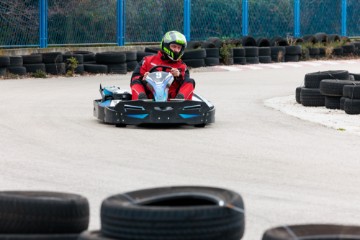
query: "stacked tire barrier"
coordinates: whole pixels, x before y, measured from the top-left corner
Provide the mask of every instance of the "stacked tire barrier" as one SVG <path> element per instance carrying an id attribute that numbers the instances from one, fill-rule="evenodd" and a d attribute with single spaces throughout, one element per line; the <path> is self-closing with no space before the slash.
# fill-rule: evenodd
<path id="1" fill-rule="evenodd" d="M 304 82 L 304 86 L 297 87 L 295 91 L 295 101 L 304 106 L 309 106 L 313 107 L 324 106 L 329 109 L 338 109 L 345 110 L 346 113 L 351 114 L 360 114 L 360 74 L 350 73 L 345 70 L 336 70 L 332 71 L 326 71 L 309 73 L 305 75 Z"/>
<path id="2" fill-rule="evenodd" d="M 206 67 L 205 60 L 207 57 L 206 53 L 207 53 L 205 49 L 200 48 L 198 49 L 193 49 L 185 51 L 185 52 L 182 58 L 185 64 L 186 64 L 190 67 L 196 68 L 201 67 Z"/>
<path id="3" fill-rule="evenodd" d="M 348 114 L 360 114 L 360 82 L 353 84 L 344 86 L 343 90 L 343 94 L 340 101 L 341 105 L 341 109 L 342 109 Z"/>
<path id="4" fill-rule="evenodd" d="M 214 66 L 222 64 L 228 65 L 239 64 L 252 64 L 278 62 L 297 62 L 301 60 L 316 59 L 320 59 L 326 57 L 351 57 L 360 56 L 360 42 L 351 42 L 350 39 L 335 34 L 318 33 L 305 36 L 302 38 L 285 38 L 277 36 L 271 39 L 261 38 L 256 39 L 250 36 L 246 36 L 236 39 L 228 39 L 224 40 L 217 37 L 211 37 L 203 41 L 189 41 L 188 46 L 183 57 L 184 62 L 191 68 Z M 159 47 L 144 47 L 144 51 L 118 51 L 94 53 L 87 51 L 83 51 L 36 53 L 30 55 L 18 56 L 0 56 L 0 76 L 5 76 L 7 73 L 19 75 L 25 75 L 28 73 L 35 73 L 39 71 L 54 75 L 62 75 L 68 72 L 70 64 L 69 58 L 73 57 L 77 60 L 78 64 L 74 72 L 77 74 L 89 73 L 118 74 L 125 74 L 134 70 L 138 63 L 145 56 L 156 54 L 160 49 Z M 344 45 L 331 48 L 326 48 L 330 44 L 336 42 Z M 321 43 L 323 47 L 316 46 Z"/>
<path id="5" fill-rule="evenodd" d="M 0 194 L 0 240 L 52 240 L 73 240 L 77 239 L 80 233 L 87 230 L 89 222 L 89 205 L 87 199 L 81 196 L 76 194 L 53 192 L 29 191 L 2 191 Z"/>
<path id="6" fill-rule="evenodd" d="M 215 240 L 237 240 L 241 239 L 244 233 L 244 207 L 242 199 L 240 195 L 232 191 L 218 188 L 206 187 L 185 187 L 168 187 L 147 189 L 135 191 L 114 195 L 107 198 L 102 202 L 101 209 L 101 229 L 97 231 L 85 231 L 80 235 L 79 240 L 115 239 L 122 240 L 159 240 L 163 239 L 184 240 L 206 240 L 210 239 Z"/>

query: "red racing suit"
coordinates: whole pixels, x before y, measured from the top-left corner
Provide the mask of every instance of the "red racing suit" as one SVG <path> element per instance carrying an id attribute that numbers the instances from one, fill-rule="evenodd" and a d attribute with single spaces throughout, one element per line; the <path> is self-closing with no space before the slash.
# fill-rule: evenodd
<path id="1" fill-rule="evenodd" d="M 137 100 L 140 93 L 146 93 L 149 99 L 153 99 L 153 96 L 145 81 L 143 79 L 144 74 L 150 70 L 153 66 L 158 65 L 163 65 L 178 69 L 180 72 L 180 77 L 174 77 L 174 80 L 170 87 L 168 92 L 169 98 L 175 98 L 178 93 L 180 93 L 184 96 L 185 100 L 191 100 L 195 86 L 195 81 L 189 77 L 190 75 L 186 65 L 181 59 L 177 61 L 173 61 L 168 58 L 160 51 L 156 55 L 146 56 L 138 65 L 133 72 L 130 83 L 132 94 L 132 100 Z M 170 72 L 170 69 L 166 69 L 166 71 Z"/>

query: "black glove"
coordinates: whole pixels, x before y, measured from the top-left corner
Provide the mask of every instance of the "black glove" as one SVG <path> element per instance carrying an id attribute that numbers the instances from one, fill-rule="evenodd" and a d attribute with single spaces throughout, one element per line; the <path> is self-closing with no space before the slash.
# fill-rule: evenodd
<path id="1" fill-rule="evenodd" d="M 139 100 L 148 99 L 147 95 L 143 92 L 139 94 L 138 97 Z"/>
<path id="2" fill-rule="evenodd" d="M 180 93 L 178 93 L 175 98 L 176 99 L 185 99 L 184 95 Z"/>

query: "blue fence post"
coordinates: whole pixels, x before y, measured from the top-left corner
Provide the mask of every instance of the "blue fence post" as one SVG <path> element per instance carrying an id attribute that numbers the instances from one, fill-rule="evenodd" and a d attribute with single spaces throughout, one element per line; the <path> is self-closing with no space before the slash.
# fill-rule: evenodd
<path id="1" fill-rule="evenodd" d="M 342 12 L 341 29 L 341 35 L 343 36 L 347 36 L 347 0 L 342 0 Z"/>
<path id="2" fill-rule="evenodd" d="M 294 0 L 294 37 L 300 37 L 300 0 Z"/>
<path id="3" fill-rule="evenodd" d="M 248 0 L 243 0 L 242 3 L 242 34 L 243 36 L 247 36 L 248 34 Z"/>
<path id="4" fill-rule="evenodd" d="M 47 30 L 48 24 L 48 13 L 47 15 L 48 9 L 48 0 L 39 0 L 39 5 L 40 12 L 39 10 L 40 23 L 39 27 L 40 41 L 40 48 L 46 48 L 48 44 L 48 28 Z"/>
<path id="5" fill-rule="evenodd" d="M 125 32 L 125 6 L 124 1 L 126 0 L 117 0 L 117 45 L 120 46 L 124 46 Z"/>
<path id="6" fill-rule="evenodd" d="M 189 40 L 190 42 L 190 25 L 191 7 L 191 0 L 184 0 L 184 34 L 188 42 Z"/>

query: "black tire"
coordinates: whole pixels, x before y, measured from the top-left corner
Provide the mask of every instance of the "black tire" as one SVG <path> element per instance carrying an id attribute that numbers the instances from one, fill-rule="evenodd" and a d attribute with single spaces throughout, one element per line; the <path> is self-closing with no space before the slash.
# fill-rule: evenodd
<path id="1" fill-rule="evenodd" d="M 187 49 L 196 49 L 201 47 L 202 45 L 201 41 L 189 41 L 187 44 Z"/>
<path id="2" fill-rule="evenodd" d="M 207 42 L 209 42 L 215 45 L 216 48 L 221 48 L 223 44 L 223 42 L 220 38 L 216 37 L 209 37 L 207 40 Z"/>
<path id="3" fill-rule="evenodd" d="M 206 49 L 207 48 L 217 48 L 215 44 L 207 41 L 203 41 L 201 44 L 201 47 Z"/>
<path id="4" fill-rule="evenodd" d="M 23 66 L 23 60 L 22 56 L 11 56 L 9 57 L 10 61 L 10 65 L 8 66 Z"/>
<path id="5" fill-rule="evenodd" d="M 336 34 L 329 34 L 328 37 L 328 42 L 340 42 L 341 40 L 341 39 L 340 35 Z"/>
<path id="6" fill-rule="evenodd" d="M 304 42 L 303 38 L 296 38 L 294 39 L 295 41 L 295 45 L 300 45 L 304 43 Z"/>
<path id="7" fill-rule="evenodd" d="M 343 87 L 343 92 L 342 96 L 347 98 L 354 99 L 360 99 L 360 85 L 347 85 Z"/>
<path id="8" fill-rule="evenodd" d="M 346 98 L 344 104 L 344 111 L 348 114 L 360 114 L 360 99 L 350 99 Z"/>
<path id="9" fill-rule="evenodd" d="M 249 64 L 259 64 L 260 62 L 259 61 L 259 57 L 246 57 L 246 63 Z"/>
<path id="10" fill-rule="evenodd" d="M 108 73 L 119 74 L 126 74 L 127 72 L 127 63 L 120 63 L 118 64 L 109 64 L 107 65 L 108 71 Z"/>
<path id="11" fill-rule="evenodd" d="M 241 196 L 235 192 L 224 189 L 207 187 L 185 186 L 179 187 L 168 187 L 140 190 L 112 196 L 104 200 L 101 207 L 101 222 L 102 226 L 101 231 L 104 236 L 127 240 L 138 240 L 142 239 L 153 240 L 169 239 L 174 240 L 188 240 L 192 239 L 203 240 L 218 240 L 216 239 L 239 240 L 243 236 L 244 230 L 244 206 Z"/>
<path id="12" fill-rule="evenodd" d="M 233 57 L 245 57 L 245 48 L 233 48 Z"/>
<path id="13" fill-rule="evenodd" d="M 286 225 L 266 230 L 262 236 L 262 240 L 291 240 L 295 239 L 312 240 L 321 240 L 319 239 L 328 240 L 337 240 L 344 239 L 351 240 L 360 239 L 360 227 L 358 226 L 335 225 L 327 224 L 306 224 L 304 225 Z"/>
<path id="14" fill-rule="evenodd" d="M 345 100 L 348 98 L 344 97 L 341 97 L 340 100 L 340 109 L 343 110 L 344 110 L 344 108 Z"/>
<path id="15" fill-rule="evenodd" d="M 346 85 L 352 85 L 356 82 L 355 81 L 347 80 L 329 79 L 325 79 L 320 81 L 320 93 L 326 96 L 336 96 L 341 97 L 343 94 L 343 87 Z"/>
<path id="16" fill-rule="evenodd" d="M 42 54 L 33 54 L 31 55 L 25 55 L 21 56 L 23 57 L 23 64 L 32 64 L 43 63 L 43 58 Z"/>
<path id="17" fill-rule="evenodd" d="M 5 68 L 0 67 L 0 76 L 5 76 L 6 74 L 6 68 L 4 67 Z"/>
<path id="18" fill-rule="evenodd" d="M 63 61 L 63 56 L 61 52 L 50 52 L 48 53 L 43 53 L 42 56 L 43 63 L 47 64 L 62 63 Z"/>
<path id="19" fill-rule="evenodd" d="M 137 52 L 135 51 L 126 51 L 124 52 L 126 56 L 126 62 L 137 61 Z"/>
<path id="20" fill-rule="evenodd" d="M 346 56 L 347 56 L 351 55 L 355 53 L 355 45 L 351 44 L 346 45 L 342 46 L 343 51 L 343 55 Z"/>
<path id="21" fill-rule="evenodd" d="M 355 81 L 360 81 L 360 74 L 356 73 L 351 73 L 349 74 L 353 76 Z"/>
<path id="22" fill-rule="evenodd" d="M 84 64 L 84 70 L 85 72 L 94 73 L 108 73 L 108 67 L 107 65 L 93 64 Z"/>
<path id="23" fill-rule="evenodd" d="M 273 46 L 287 46 L 289 45 L 287 40 L 284 38 L 278 36 L 273 38 L 270 41 L 270 45 Z"/>
<path id="24" fill-rule="evenodd" d="M 258 47 L 270 47 L 270 43 L 269 39 L 265 38 L 258 38 L 256 41 Z"/>
<path id="25" fill-rule="evenodd" d="M 297 45 L 293 46 L 286 46 L 285 49 L 286 55 L 301 55 L 301 46 Z"/>
<path id="26" fill-rule="evenodd" d="M 259 57 L 259 62 L 261 63 L 268 64 L 266 63 L 271 63 L 272 62 L 272 58 L 269 56 L 259 56 L 258 59 Z"/>
<path id="27" fill-rule="evenodd" d="M 320 47 L 319 50 L 319 56 L 321 57 L 325 57 L 326 55 L 326 48 L 322 47 Z"/>
<path id="28" fill-rule="evenodd" d="M 328 41 L 328 37 L 326 33 L 317 33 L 313 36 L 316 38 L 317 42 L 325 44 L 328 43 L 329 39 Z"/>
<path id="29" fill-rule="evenodd" d="M 300 96 L 301 92 L 301 89 L 304 87 L 297 87 L 295 93 L 295 99 L 297 103 L 301 104 Z"/>
<path id="30" fill-rule="evenodd" d="M 219 58 L 219 49 L 217 48 L 205 48 L 206 54 L 206 58 Z"/>
<path id="31" fill-rule="evenodd" d="M 27 72 L 30 73 L 34 73 L 38 71 L 46 72 L 46 68 L 44 63 L 35 63 L 33 64 L 25 64 L 22 66 L 26 67 Z"/>
<path id="32" fill-rule="evenodd" d="M 307 43 L 316 44 L 318 41 L 314 35 L 306 35 L 302 37 L 305 43 Z"/>
<path id="33" fill-rule="evenodd" d="M 259 47 L 258 52 L 259 56 L 271 56 L 271 51 L 270 47 Z"/>
<path id="34" fill-rule="evenodd" d="M 83 64 L 79 64 L 75 69 L 74 72 L 77 74 L 83 74 L 84 72 L 84 65 Z"/>
<path id="35" fill-rule="evenodd" d="M 334 47 L 332 54 L 335 56 L 343 56 L 343 48 L 341 47 L 336 47 L 335 49 Z"/>
<path id="36" fill-rule="evenodd" d="M 245 50 L 245 57 L 258 57 L 259 55 L 259 48 L 257 47 L 246 47 L 244 48 Z"/>
<path id="37" fill-rule="evenodd" d="M 325 107 L 329 109 L 340 109 L 340 98 L 342 97 L 338 96 L 340 97 L 325 96 Z"/>
<path id="38" fill-rule="evenodd" d="M 126 63 L 126 54 L 123 52 L 113 52 L 109 51 L 107 52 L 97 53 L 95 56 L 96 63 L 101 64 L 111 64 Z"/>
<path id="39" fill-rule="evenodd" d="M 0 240 L 77 240 L 79 236 L 79 234 L 0 234 Z"/>
<path id="40" fill-rule="evenodd" d="M 130 61 L 126 63 L 127 65 L 127 71 L 130 72 L 134 71 L 138 64 L 138 62 L 136 61 Z"/>
<path id="41" fill-rule="evenodd" d="M 85 231 L 80 234 L 77 240 L 117 240 L 114 238 L 105 237 L 99 230 L 97 231 Z"/>
<path id="42" fill-rule="evenodd" d="M 220 64 L 220 62 L 219 58 L 213 57 L 207 57 L 206 59 L 205 57 L 205 62 L 206 66 L 215 66 Z"/>
<path id="43" fill-rule="evenodd" d="M 242 45 L 242 46 L 246 47 L 244 46 L 251 47 L 257 47 L 257 43 L 255 39 L 253 37 L 249 36 L 246 36 L 241 39 Z"/>
<path id="44" fill-rule="evenodd" d="M 9 66 L 8 68 L 7 66 L 7 71 L 10 73 L 18 75 L 26 75 L 27 73 L 26 68 L 22 66 Z"/>
<path id="45" fill-rule="evenodd" d="M 64 53 L 66 54 L 79 54 L 83 56 L 83 60 L 84 64 L 86 61 L 86 63 L 95 61 L 95 53 L 94 53 L 90 51 L 83 51 L 79 50 L 77 51 L 72 51 Z"/>
<path id="46" fill-rule="evenodd" d="M 204 49 L 194 49 L 190 50 L 186 50 L 183 55 L 182 58 L 183 60 L 196 59 L 204 59 L 206 56 L 206 50 Z"/>
<path id="47" fill-rule="evenodd" d="M 325 96 L 324 96 L 321 94 L 319 89 L 311 88 L 302 88 L 300 94 L 300 100 L 302 105 L 305 106 L 324 106 L 325 104 Z"/>
<path id="48" fill-rule="evenodd" d="M 320 86 L 320 81 L 324 79 L 335 79 L 348 80 L 349 78 L 349 72 L 345 70 L 333 70 L 331 71 L 321 71 L 317 72 L 309 73 L 306 74 L 304 80 L 304 84 L 306 88 L 319 88 Z"/>
<path id="49" fill-rule="evenodd" d="M 183 60 L 185 64 L 189 67 L 196 68 L 203 67 L 207 66 L 205 64 L 205 60 L 203 59 L 187 59 Z"/>
<path id="50" fill-rule="evenodd" d="M 277 62 L 283 62 L 284 60 L 285 55 L 286 51 L 285 47 L 283 46 L 272 46 L 274 47 L 270 47 L 271 53 L 272 61 Z"/>
<path id="51" fill-rule="evenodd" d="M 65 63 L 61 62 L 62 63 L 49 63 L 45 64 L 46 73 L 52 74 L 53 75 L 61 75 L 65 74 L 66 70 L 66 66 Z"/>
<path id="52" fill-rule="evenodd" d="M 0 56 L 0 67 L 6 67 L 10 65 L 10 57 L 8 56 Z"/>
<path id="53" fill-rule="evenodd" d="M 319 48 L 312 47 L 308 48 L 309 50 L 309 54 L 312 55 L 319 55 L 320 53 L 320 49 Z"/>
<path id="54" fill-rule="evenodd" d="M 157 52 L 161 50 L 161 48 L 159 47 L 154 47 L 156 46 L 152 47 L 145 47 L 144 50 L 146 52 L 153 53 L 157 54 L 155 53 L 159 53 Z"/>
<path id="55" fill-rule="evenodd" d="M 234 57 L 233 60 L 234 64 L 246 65 L 247 63 L 247 62 L 245 57 Z"/>
<path id="56" fill-rule="evenodd" d="M 286 62 L 299 62 L 300 58 L 300 55 L 285 55 L 284 60 Z"/>
<path id="57" fill-rule="evenodd" d="M 86 198 L 75 194 L 54 192 L 32 191 L 4 191 L 0 193 L 0 233 L 12 233 L 20 234 L 24 233 L 29 234 L 44 234 L 79 233 L 87 229 L 89 221 L 89 204 Z"/>

